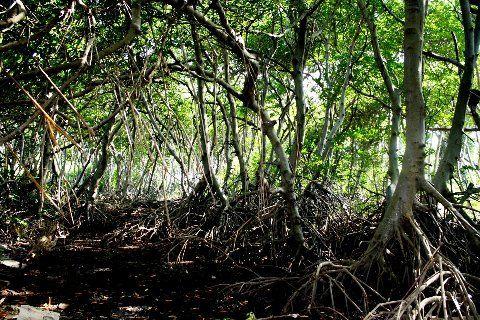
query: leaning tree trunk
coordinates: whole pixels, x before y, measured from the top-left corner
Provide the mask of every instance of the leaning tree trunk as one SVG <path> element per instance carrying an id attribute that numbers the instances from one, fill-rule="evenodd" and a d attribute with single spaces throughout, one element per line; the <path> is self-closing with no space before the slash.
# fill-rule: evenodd
<path id="1" fill-rule="evenodd" d="M 453 119 L 445 150 L 440 161 L 439 165 L 433 180 L 434 186 L 441 194 L 450 198 L 447 184 L 452 178 L 454 170 L 457 165 L 462 148 L 464 135 L 463 130 L 465 119 L 466 111 L 472 85 L 472 79 L 476 65 L 478 50 L 478 43 L 480 27 L 480 18 L 478 14 L 477 15 L 474 29 L 472 22 L 470 11 L 470 4 L 468 0 L 460 0 L 462 15 L 462 22 L 464 30 L 465 40 L 465 48 L 464 52 L 465 60 L 465 66 L 460 81 Z"/>
<path id="2" fill-rule="evenodd" d="M 397 186 L 391 200 L 370 244 L 369 251 L 375 255 L 382 255 L 384 247 L 391 238 L 396 230 L 400 229 L 404 217 L 412 214 L 414 199 L 420 184 L 424 180 L 425 150 L 425 106 L 422 89 L 422 56 L 425 10 L 425 0 L 405 0 L 404 52 L 404 81 L 406 112 L 406 148 L 402 168 Z"/>
<path id="3" fill-rule="evenodd" d="M 205 178 L 215 196 L 221 203 L 222 207 L 226 207 L 228 204 L 227 198 L 221 189 L 220 185 L 212 169 L 208 142 L 206 118 L 207 119 L 204 98 L 204 80 L 199 77 L 197 80 L 197 101 L 199 116 L 199 133 L 201 152 L 201 160 Z M 192 35 L 194 43 L 196 63 L 198 64 L 199 70 L 203 70 L 201 65 L 203 64 L 199 38 L 194 24 L 192 24 Z"/>
<path id="4" fill-rule="evenodd" d="M 344 79 L 341 90 L 337 118 L 332 127 L 326 139 L 322 152 L 321 157 L 323 161 L 328 161 L 334 146 L 335 139 L 345 119 L 346 113 L 346 91 L 349 85 L 351 78 L 352 70 L 354 61 L 353 56 L 355 45 L 361 31 L 361 25 L 359 24 L 356 31 L 351 43 L 349 47 L 349 58 L 346 67 Z"/>
<path id="5" fill-rule="evenodd" d="M 292 172 L 295 175 L 298 162 L 301 157 L 301 152 L 303 145 L 305 133 L 305 120 L 307 105 L 304 90 L 304 71 L 306 55 L 306 38 L 308 21 L 306 13 L 306 4 L 303 0 L 291 1 L 291 11 L 298 11 L 296 15 L 292 13 L 291 22 L 297 24 L 297 19 L 299 24 L 295 26 L 296 41 L 292 61 L 293 70 L 292 75 L 294 82 L 294 87 L 296 110 L 296 129 L 291 152 L 289 159 Z"/>
<path id="6" fill-rule="evenodd" d="M 398 152 L 399 136 L 401 117 L 401 103 L 399 90 L 394 85 L 383 57 L 380 48 L 375 24 L 364 3 L 363 0 L 359 0 L 357 3 L 367 24 L 370 35 L 370 40 L 373 51 L 376 64 L 380 72 L 389 96 L 392 115 L 391 116 L 391 129 L 388 146 L 388 170 L 389 184 L 386 191 L 386 197 L 387 201 L 390 201 L 399 179 Z"/>
<path id="7" fill-rule="evenodd" d="M 95 164 L 95 168 L 93 172 L 78 189 L 76 192 L 76 197 L 84 196 L 87 201 L 88 205 L 89 205 L 94 201 L 97 196 L 99 184 L 107 168 L 108 162 L 108 149 L 112 140 L 114 136 L 121 126 L 121 122 L 112 130 L 115 119 L 114 117 L 110 122 L 106 125 L 105 130 L 100 142 L 101 146 L 98 162 Z"/>
<path id="8" fill-rule="evenodd" d="M 237 119 L 236 106 L 235 101 L 231 94 L 227 92 L 227 97 L 229 104 L 229 110 L 231 127 L 232 143 L 235 154 L 239 163 L 240 176 L 241 180 L 242 188 L 242 192 L 247 192 L 249 182 L 249 178 L 243 153 L 241 149 L 239 136 L 238 131 Z M 225 49 L 223 53 L 224 64 L 225 80 L 228 84 L 230 82 L 229 61 L 228 51 Z"/>
<path id="9" fill-rule="evenodd" d="M 293 238 L 300 248 L 304 245 L 304 238 L 301 224 L 301 220 L 294 190 L 294 178 L 290 166 L 289 160 L 274 128 L 276 122 L 271 120 L 266 110 L 258 106 L 256 81 L 258 77 L 259 67 L 258 57 L 247 49 L 241 36 L 234 31 L 229 24 L 223 8 L 218 0 L 212 2 L 211 7 L 217 11 L 222 28 L 219 27 L 190 5 L 185 6 L 183 1 L 179 0 L 163 0 L 163 2 L 171 5 L 176 9 L 183 12 L 194 23 L 198 23 L 207 29 L 211 35 L 228 48 L 238 59 L 244 63 L 246 73 L 243 90 L 240 96 L 245 106 L 260 115 L 262 131 L 268 138 L 277 157 L 279 170 L 282 178 L 282 186 L 284 199 L 286 203 L 286 209 L 288 214 L 290 231 Z"/>

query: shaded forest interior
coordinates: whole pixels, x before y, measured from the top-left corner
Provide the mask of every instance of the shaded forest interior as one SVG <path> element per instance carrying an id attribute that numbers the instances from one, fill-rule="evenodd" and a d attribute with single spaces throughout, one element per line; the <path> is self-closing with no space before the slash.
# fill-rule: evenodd
<path id="1" fill-rule="evenodd" d="M 480 319 L 480 119 L 477 108 L 480 98 L 480 73 L 476 64 L 480 47 L 480 0 L 409 0 L 267 0 L 262 2 L 242 0 L 0 0 L 0 319 L 22 315 L 22 305 L 59 313 L 63 319 Z"/>

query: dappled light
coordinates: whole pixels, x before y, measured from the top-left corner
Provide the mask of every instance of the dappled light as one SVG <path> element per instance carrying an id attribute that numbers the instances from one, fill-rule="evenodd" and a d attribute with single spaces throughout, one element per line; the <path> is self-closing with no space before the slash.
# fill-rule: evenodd
<path id="1" fill-rule="evenodd" d="M 0 2 L 0 318 L 24 320 L 94 319 L 480 319 L 480 117 L 478 113 L 480 77 L 477 60 L 480 49 L 480 0 L 369 0 L 275 0 L 257 1 L 235 0 L 5 0 Z"/>

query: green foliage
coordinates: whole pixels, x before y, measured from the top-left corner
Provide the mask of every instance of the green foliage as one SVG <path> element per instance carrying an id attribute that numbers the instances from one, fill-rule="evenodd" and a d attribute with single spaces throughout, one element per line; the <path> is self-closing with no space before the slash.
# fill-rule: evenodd
<path id="1" fill-rule="evenodd" d="M 58 99 L 56 122 L 81 144 L 84 154 L 56 131 L 56 140 L 64 150 L 57 164 L 69 185 L 74 184 L 86 165 L 85 177 L 89 177 L 98 161 L 100 130 L 91 138 L 82 121 L 95 128 L 120 106 L 125 106 L 114 118 L 119 127 L 109 147 L 109 168 L 100 185 L 103 191 L 125 182 L 125 167 L 132 163 L 130 180 L 146 184 L 150 177 L 166 176 L 179 195 L 180 158 L 191 181 L 202 174 L 199 163 L 198 128 L 199 120 L 195 98 L 198 74 L 191 31 L 192 19 L 160 1 L 143 4 L 141 32 L 133 41 L 97 62 L 97 53 L 122 40 L 131 25 L 131 8 L 127 3 L 119 4 L 113 1 L 87 3 L 89 11 L 79 6 L 65 10 L 63 1 L 33 2 L 28 5 L 29 17 L 1 33 L 0 46 L 40 32 L 51 21 L 53 27 L 40 37 L 32 37 L 28 43 L 2 52 L 2 65 L 42 104 L 54 91 L 49 82 L 38 70 L 38 66 L 54 69 L 83 57 L 89 40 L 94 39 L 88 58 L 89 64 L 79 71 L 79 65 L 49 73 L 52 80 L 59 87 L 78 72 L 77 76 L 63 91 L 81 115 L 81 120 L 63 99 Z M 304 84 L 307 106 L 304 146 L 296 175 L 301 186 L 313 179 L 334 182 L 338 189 L 362 199 L 371 196 L 365 189 L 383 191 L 386 184 L 386 156 L 390 131 L 389 97 L 376 63 L 365 23 L 356 4 L 326 0 L 312 12 L 308 22 L 305 58 Z M 258 57 L 260 67 L 256 93 L 260 103 L 276 122 L 276 132 L 287 155 L 293 148 L 296 110 L 292 66 L 299 13 L 318 2 L 274 0 L 260 2 L 235 0 L 222 3 L 233 36 L 242 37 L 246 48 Z M 239 163 L 225 124 L 224 114 L 230 118 L 230 104 L 224 87 L 211 78 L 225 79 L 224 50 L 228 51 L 231 88 L 241 96 L 245 79 L 245 63 L 207 28 L 196 21 L 204 62 L 208 135 L 215 170 L 221 181 L 227 174 L 226 151 L 232 160 L 233 168 L 226 184 L 229 188 L 239 188 Z M 424 66 L 424 92 L 427 105 L 427 128 L 449 127 L 459 83 L 458 69 L 450 64 L 426 56 Z M 368 12 L 373 14 L 381 52 L 395 86 L 403 89 L 402 24 L 396 20 L 403 19 L 403 2 L 398 0 L 368 2 Z M 442 1 L 430 2 L 425 28 L 425 50 L 455 60 L 455 37 L 461 61 L 464 47 L 458 4 Z M 240 99 L 234 98 L 241 149 L 251 178 L 257 174 L 262 154 L 260 122 L 258 114 L 248 109 Z M 10 83 L 0 88 L 1 136 L 19 127 L 36 109 L 20 89 Z M 40 147 L 46 136 L 48 154 L 53 149 L 45 122 L 39 116 L 24 133 L 24 152 L 34 175 L 40 176 Z M 345 92 L 346 117 L 333 140 L 330 156 L 325 159 L 318 151 L 324 124 L 328 117 L 328 132 L 338 118 L 342 87 L 348 67 L 353 71 Z M 277 158 L 267 140 L 264 165 L 268 180 L 274 185 L 281 183 Z M 199 3 L 196 9 L 226 33 L 221 16 L 206 3 Z M 151 110 L 165 140 L 161 141 L 140 97 L 140 91 L 151 99 Z M 52 163 L 47 164 L 46 189 L 55 194 L 58 187 Z M 428 157 L 435 157 L 439 141 L 429 132 L 427 150 Z M 462 165 L 463 171 L 478 167 L 476 163 Z M 152 184 L 158 188 L 164 182 L 154 178 Z M 15 139 L 12 146 L 19 151 L 20 143 Z M 348 66 L 351 45 L 353 65 Z M 153 69 L 152 79 L 143 78 Z M 143 175 L 145 168 L 156 173 Z M 31 71 L 35 76 L 21 78 Z M 468 117 L 467 127 L 474 123 Z M 154 168 L 155 155 L 159 159 Z"/>

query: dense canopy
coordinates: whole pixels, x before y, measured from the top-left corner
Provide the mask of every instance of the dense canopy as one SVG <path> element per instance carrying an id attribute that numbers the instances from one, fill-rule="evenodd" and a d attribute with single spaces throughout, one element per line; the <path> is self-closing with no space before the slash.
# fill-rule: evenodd
<path id="1" fill-rule="evenodd" d="M 477 0 L 356 0 L 102 0 L 0 0 L 0 226 L 5 254 L 29 257 L 36 251 L 49 255 L 65 250 L 55 240 L 95 229 L 103 240 L 110 233 L 120 242 L 169 243 L 158 255 L 174 252 L 197 263 L 204 258 L 253 269 L 255 277 L 232 279 L 284 291 L 283 297 L 247 305 L 250 317 L 289 314 L 314 317 L 418 318 L 471 316 L 477 319 L 479 306 L 480 213 L 480 118 L 476 107 L 480 99 L 480 75 L 477 64 L 480 41 L 480 14 Z M 213 311 L 204 317 L 247 317 L 243 311 L 224 315 Z M 290 283 L 280 289 L 270 276 Z M 279 267 L 284 273 L 263 270 L 266 265 Z M 262 303 L 282 306 L 261 310 Z M 28 239 L 26 249 L 18 244 Z"/>

